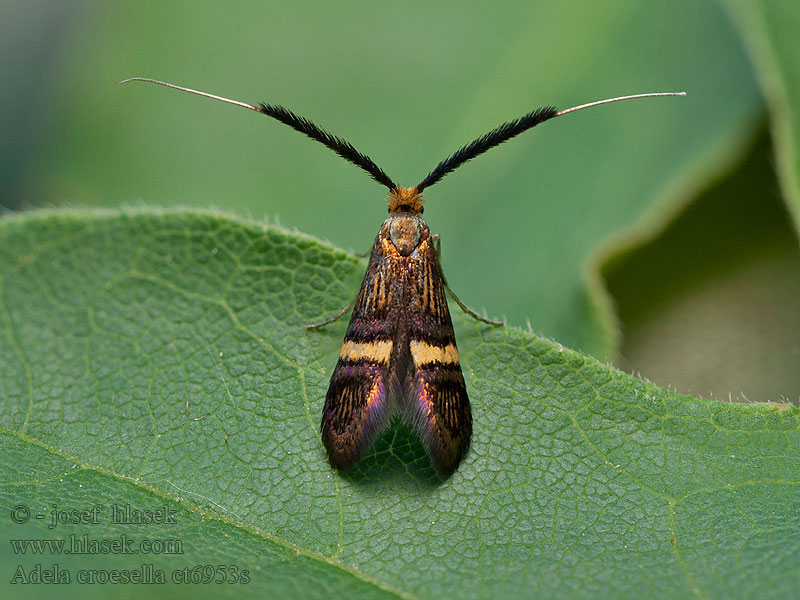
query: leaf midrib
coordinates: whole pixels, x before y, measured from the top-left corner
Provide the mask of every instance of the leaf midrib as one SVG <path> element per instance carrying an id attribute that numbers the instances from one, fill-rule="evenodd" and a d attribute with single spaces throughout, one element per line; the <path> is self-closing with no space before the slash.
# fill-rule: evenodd
<path id="1" fill-rule="evenodd" d="M 240 517 L 225 509 L 228 514 L 215 512 L 187 500 L 180 495 L 174 495 L 154 485 L 101 466 L 89 463 L 75 456 L 22 432 L 0 426 L 0 433 L 13 436 L 53 455 L 70 461 L 82 470 L 95 472 L 117 481 L 131 485 L 186 508 L 202 518 L 218 521 L 248 534 L 257 536 L 268 542 L 289 550 L 300 556 L 311 559 L 339 570 L 377 588 L 406 600 L 417 600 L 417 597 L 388 583 L 371 576 L 333 556 L 328 556 L 305 548 L 256 526 L 247 523 Z M 51 480 L 66 476 L 71 476 L 79 471 L 70 470 L 46 479 Z M 182 493 L 202 497 L 197 493 L 174 486 Z M 4 481 L 2 485 L 17 485 L 28 482 L 15 481 Z M 218 506 L 211 499 L 203 498 Z M 45 480 L 35 480 L 38 484 Z"/>

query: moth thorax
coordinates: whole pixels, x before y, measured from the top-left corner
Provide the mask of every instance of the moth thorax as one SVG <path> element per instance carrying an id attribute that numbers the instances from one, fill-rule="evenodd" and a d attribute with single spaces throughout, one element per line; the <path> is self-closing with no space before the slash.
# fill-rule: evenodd
<path id="1" fill-rule="evenodd" d="M 424 224 L 420 218 L 408 213 L 400 213 L 390 217 L 389 235 L 392 243 L 402 256 L 408 256 L 416 249 L 419 244 Z"/>

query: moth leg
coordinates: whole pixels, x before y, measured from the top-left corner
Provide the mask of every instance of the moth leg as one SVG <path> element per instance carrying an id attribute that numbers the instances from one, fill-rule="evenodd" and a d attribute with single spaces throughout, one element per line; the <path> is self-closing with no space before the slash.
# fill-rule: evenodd
<path id="1" fill-rule="evenodd" d="M 505 324 L 501 321 L 496 321 L 484 318 L 478 315 L 464 304 L 451 289 L 447 283 L 443 272 L 440 265 L 440 269 L 443 283 L 446 290 L 462 310 L 466 314 L 477 320 L 488 324 L 498 326 Z M 434 250 L 441 266 L 441 242 L 439 233 L 432 235 Z"/>
<path id="2" fill-rule="evenodd" d="M 462 310 L 464 312 L 468 315 L 477 320 L 491 325 L 499 326 L 504 325 L 504 322 L 492 320 L 479 316 L 465 305 L 463 303 L 450 288 L 445 281 L 444 285 L 445 288 L 450 295 Z"/>
<path id="3" fill-rule="evenodd" d="M 304 327 L 307 329 L 319 328 L 334 322 L 346 314 L 350 309 L 353 305 L 353 301 L 351 301 L 336 315 L 324 321 L 307 325 Z"/>
<path id="4" fill-rule="evenodd" d="M 347 313 L 351 309 L 353 305 L 355 300 L 352 300 L 338 313 L 334 316 L 322 322 L 306 325 L 306 329 L 310 329 L 322 327 L 336 321 Z M 361 258 L 365 257 L 370 255 L 370 251 L 365 253 L 354 253 L 356 257 Z"/>

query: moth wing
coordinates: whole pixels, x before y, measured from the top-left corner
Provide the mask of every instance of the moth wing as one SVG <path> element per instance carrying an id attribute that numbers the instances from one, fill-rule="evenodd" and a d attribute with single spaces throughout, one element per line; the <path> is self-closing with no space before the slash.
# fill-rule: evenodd
<path id="1" fill-rule="evenodd" d="M 332 375 L 323 410 L 321 429 L 322 439 L 332 466 L 341 470 L 352 466 L 361 460 L 376 439 L 388 426 L 392 413 L 390 398 L 393 385 L 390 374 L 390 360 L 393 354 L 399 312 L 395 306 L 401 301 L 399 289 L 393 283 L 397 279 L 380 235 L 374 245 L 363 283 L 355 304 L 337 364 Z"/>
<path id="2" fill-rule="evenodd" d="M 409 270 L 406 281 L 407 315 L 409 331 L 409 375 L 406 380 L 406 413 L 427 451 L 434 467 L 442 477 L 448 477 L 457 467 L 469 448 L 472 431 L 471 409 L 459 360 L 452 322 L 446 298 L 444 281 L 438 259 L 430 238 L 426 238 L 418 246 L 419 258 L 416 269 Z"/>

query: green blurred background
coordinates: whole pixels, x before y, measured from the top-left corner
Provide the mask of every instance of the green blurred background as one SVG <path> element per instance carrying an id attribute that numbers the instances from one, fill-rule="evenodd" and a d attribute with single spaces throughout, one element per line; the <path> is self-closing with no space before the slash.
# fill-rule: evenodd
<path id="1" fill-rule="evenodd" d="M 757 51 L 766 22 L 781 30 L 765 42 L 788 48 L 796 10 L 787 3 L 762 11 L 749 2 L 505 2 L 232 2 L 84 2 L 34 1 L 0 3 L 0 82 L 4 109 L 0 118 L 0 206 L 14 211 L 46 206 L 209 206 L 295 228 L 356 252 L 367 252 L 385 214 L 385 191 L 362 172 L 287 127 L 248 111 L 146 84 L 117 85 L 130 76 L 153 77 L 250 102 L 264 101 L 288 106 L 369 154 L 398 184 L 414 185 L 447 154 L 498 124 L 547 103 L 565 107 L 607 97 L 647 91 L 687 91 L 687 98 L 646 100 L 601 107 L 552 121 L 470 163 L 428 191 L 425 220 L 442 238 L 443 266 L 451 286 L 471 308 L 524 327 L 683 391 L 743 399 L 797 401 L 800 388 L 800 328 L 796 306 L 798 274 L 796 203 L 786 212 L 783 197 L 791 195 L 792 158 L 773 157 L 767 129 L 776 134 L 769 65 Z M 692 212 L 688 228 L 673 227 L 695 202 L 713 193 L 721 185 L 714 210 Z M 797 64 L 777 53 L 786 81 L 792 82 Z M 741 289 L 754 287 L 767 292 L 741 306 Z M 723 185 L 746 165 L 755 165 L 739 184 Z M 781 239 L 774 257 L 760 241 Z M 782 181 L 775 180 L 774 164 L 783 165 Z M 749 318 L 766 314 L 767 326 Z M 768 215 L 763 222 L 742 215 Z"/>

